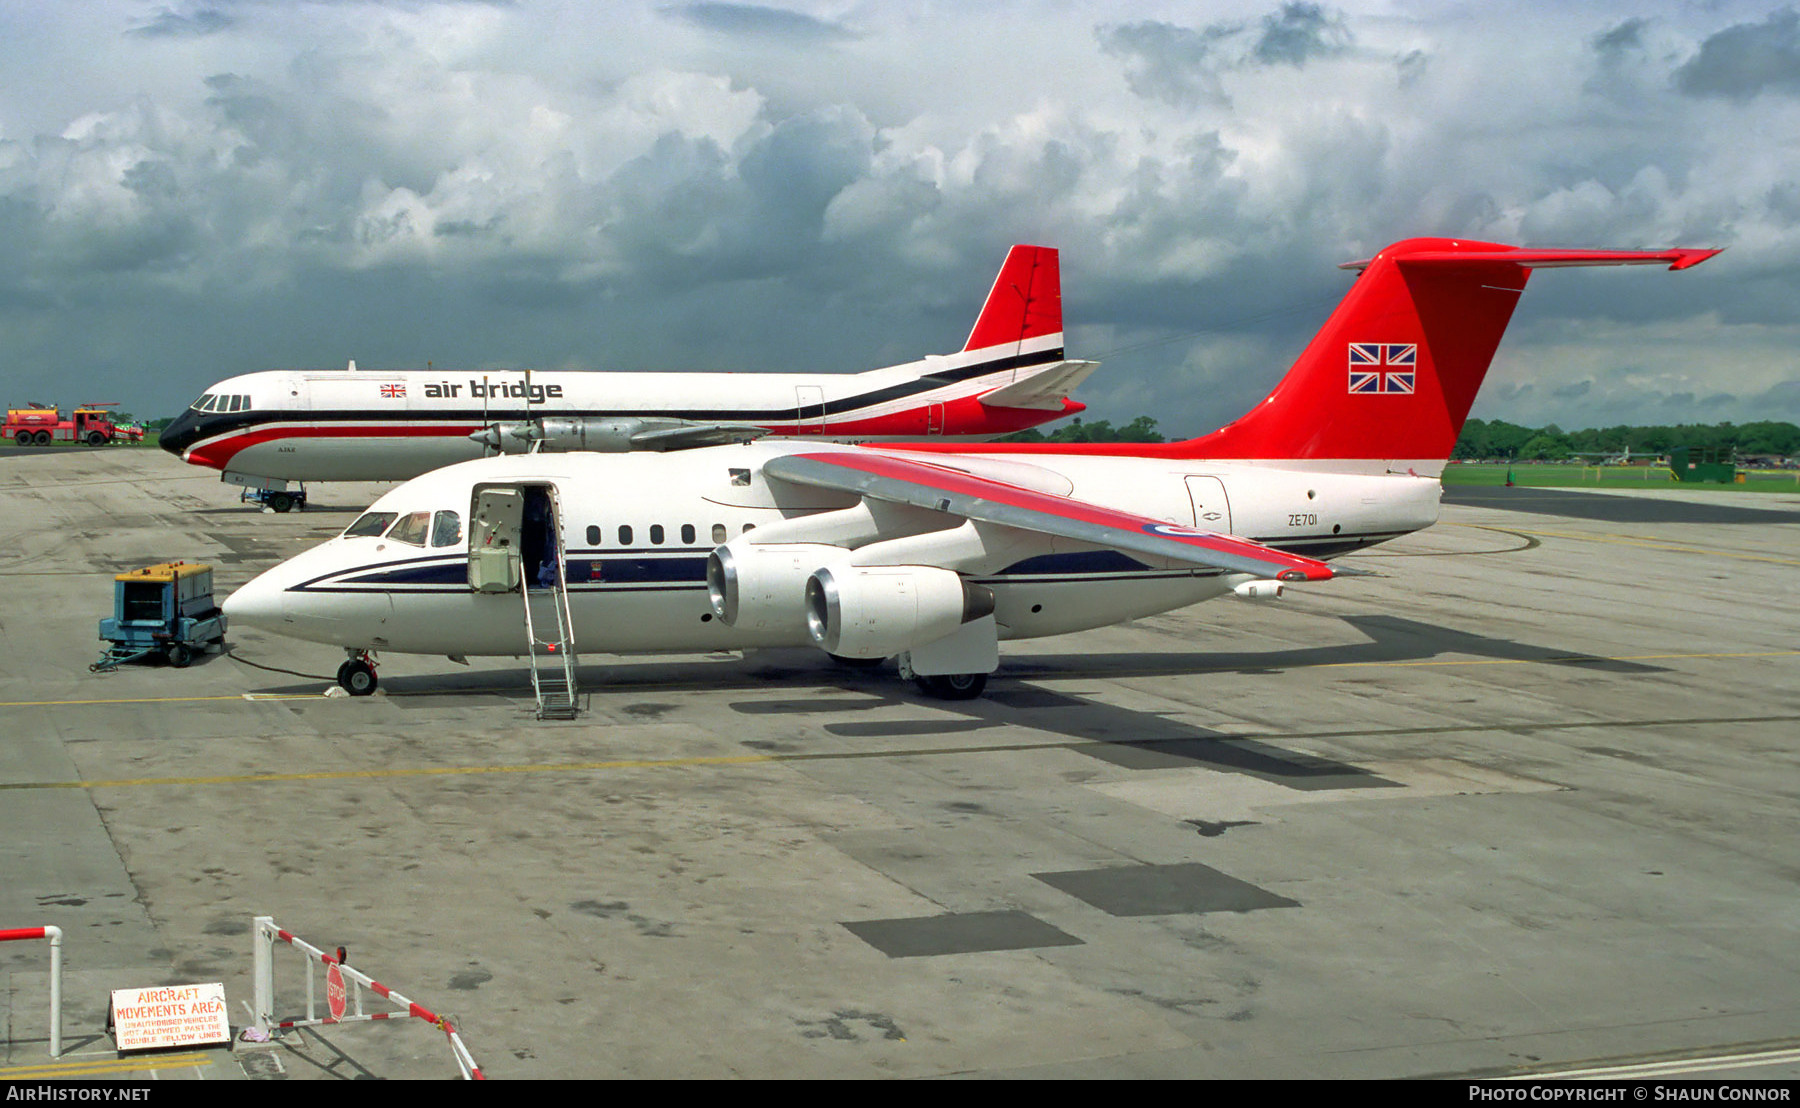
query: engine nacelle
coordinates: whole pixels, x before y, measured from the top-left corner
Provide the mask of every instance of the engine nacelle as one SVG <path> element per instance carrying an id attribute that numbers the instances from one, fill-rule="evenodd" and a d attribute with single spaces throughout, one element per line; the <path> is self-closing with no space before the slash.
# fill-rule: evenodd
<path id="1" fill-rule="evenodd" d="M 937 567 L 915 566 L 864 567 L 839 565 L 822 567 L 811 574 L 805 585 L 805 615 L 808 632 L 816 644 L 833 655 L 854 658 L 883 658 L 934 642 L 956 632 L 961 625 L 994 612 L 994 594 L 986 587 L 970 584 L 955 572 Z"/>
<path id="2" fill-rule="evenodd" d="M 532 420 L 496 423 L 468 437 L 488 447 L 505 450 L 509 439 L 523 444 L 542 443 L 539 449 L 551 452 L 587 451 L 600 452 L 627 452 L 634 449 L 632 437 L 646 430 L 646 420 L 630 417 L 613 418 L 545 417 Z"/>
<path id="3" fill-rule="evenodd" d="M 580 451 L 609 452 L 627 452 L 633 449 L 632 437 L 645 429 L 645 421 L 633 418 L 579 418 L 543 417 L 512 432 L 518 438 L 541 441 L 543 450 L 557 452 Z"/>
<path id="4" fill-rule="evenodd" d="M 1278 599 L 1283 594 L 1283 585 L 1278 581 L 1262 579 L 1254 579 L 1237 583 L 1233 588 L 1233 592 L 1237 597 L 1248 600 L 1263 601 Z"/>
<path id="5" fill-rule="evenodd" d="M 524 448 L 548 452 L 590 451 L 594 452 L 667 451 L 751 440 L 766 433 L 763 429 L 734 423 L 705 423 L 670 417 L 563 417 L 548 416 L 522 421 L 494 423 L 468 437 L 488 448 L 506 451 L 511 441 L 523 444 Z"/>
<path id="6" fill-rule="evenodd" d="M 734 542 L 715 549 L 708 557 L 706 571 L 708 591 L 714 613 L 727 625 L 752 630 L 779 626 L 798 630 L 804 626 L 807 582 L 815 570 L 828 563 L 846 558 L 850 553 L 844 547 L 815 543 L 752 544 L 747 542 Z"/>

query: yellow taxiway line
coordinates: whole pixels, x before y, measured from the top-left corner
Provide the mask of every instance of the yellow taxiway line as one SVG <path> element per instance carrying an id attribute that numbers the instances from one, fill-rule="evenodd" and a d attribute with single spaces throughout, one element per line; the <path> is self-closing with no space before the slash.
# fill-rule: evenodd
<path id="1" fill-rule="evenodd" d="M 212 1057 L 204 1053 L 192 1053 L 120 1058 L 97 1058 L 81 1060 L 64 1059 L 41 1064 L 0 1068 L 0 1081 L 47 1080 L 76 1080 L 89 1078 L 114 1077 L 145 1071 L 166 1070 L 189 1067 L 207 1067 L 213 1064 Z"/>

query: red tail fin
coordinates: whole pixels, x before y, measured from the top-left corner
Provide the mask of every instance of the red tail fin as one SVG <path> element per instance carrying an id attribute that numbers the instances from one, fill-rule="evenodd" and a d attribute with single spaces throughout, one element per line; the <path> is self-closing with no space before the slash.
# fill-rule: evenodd
<path id="1" fill-rule="evenodd" d="M 1181 444 L 1183 456 L 1228 459 L 1340 459 L 1447 460 L 1532 268 L 1661 263 L 1678 270 L 1697 264 L 1718 251 L 1676 250 L 1653 252 L 1521 249 L 1497 244 L 1443 239 L 1414 239 L 1395 244 L 1369 260 L 1345 266 L 1363 270 L 1346 297 L 1276 389 L 1250 413 L 1213 434 Z"/>
<path id="2" fill-rule="evenodd" d="M 965 346 L 964 351 L 978 350 L 1062 332 L 1062 315 L 1058 251 L 1053 248 L 1016 244 L 1011 249 Z"/>

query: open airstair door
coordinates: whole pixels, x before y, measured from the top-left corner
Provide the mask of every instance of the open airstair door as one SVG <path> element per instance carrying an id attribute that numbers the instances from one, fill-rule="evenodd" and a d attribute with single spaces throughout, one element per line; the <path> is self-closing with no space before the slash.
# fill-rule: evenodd
<path id="1" fill-rule="evenodd" d="M 469 578 L 471 590 L 483 593 L 519 592 L 522 601 L 525 654 L 529 660 L 539 719 L 573 719 L 576 713 L 575 654 L 567 590 L 566 558 L 556 486 L 546 483 L 524 483 L 513 485 L 477 485 L 471 507 Z"/>

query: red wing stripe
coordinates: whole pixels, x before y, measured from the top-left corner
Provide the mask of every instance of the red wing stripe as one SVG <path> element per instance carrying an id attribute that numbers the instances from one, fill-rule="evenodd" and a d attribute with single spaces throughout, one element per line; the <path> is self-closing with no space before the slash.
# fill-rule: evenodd
<path id="1" fill-rule="evenodd" d="M 1287 580 L 1326 580 L 1335 575 L 1329 564 L 1235 537 L 1171 523 L 984 478 L 936 464 L 911 460 L 872 450 L 783 455 L 763 464 L 766 475 L 795 483 L 843 490 L 993 523 L 1090 542 L 1097 545 Z"/>

